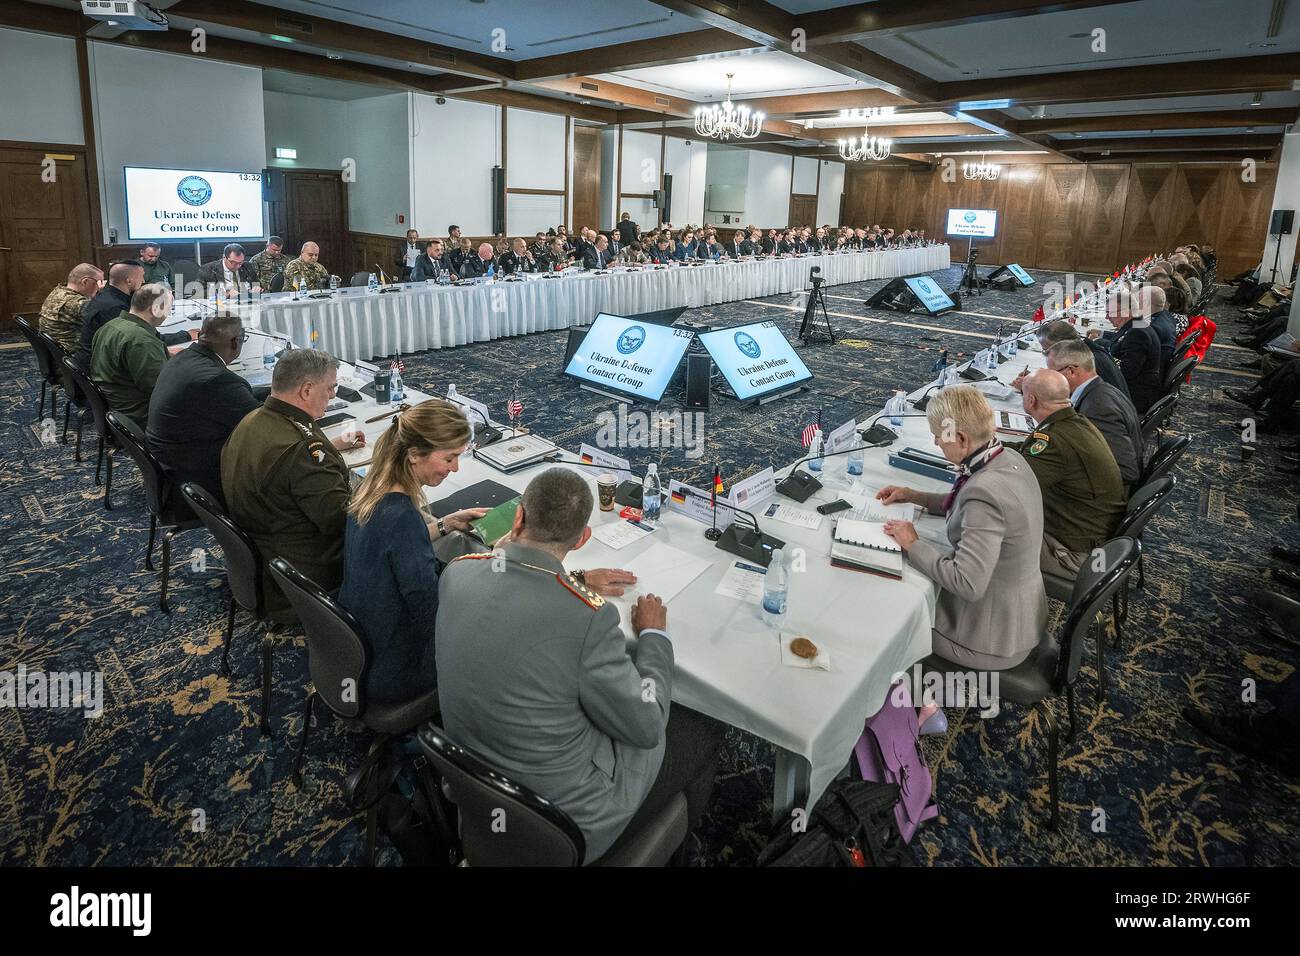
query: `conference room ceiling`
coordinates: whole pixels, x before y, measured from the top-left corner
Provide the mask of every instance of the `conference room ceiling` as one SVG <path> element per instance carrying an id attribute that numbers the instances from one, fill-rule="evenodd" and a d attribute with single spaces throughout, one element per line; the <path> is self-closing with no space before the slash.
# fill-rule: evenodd
<path id="1" fill-rule="evenodd" d="M 174 27 L 168 34 L 127 34 L 115 40 L 170 52 L 185 52 L 190 27 L 201 24 L 217 39 L 208 54 L 341 83 L 370 84 L 379 92 L 405 88 L 527 108 L 567 111 L 587 122 L 688 130 L 695 106 L 720 100 L 732 71 L 735 100 L 768 113 L 763 148 L 790 148 L 809 155 L 834 155 L 836 139 L 862 124 L 838 121 L 840 109 L 889 105 L 895 112 L 872 123 L 872 132 L 895 139 L 895 153 L 951 152 L 969 146 L 991 152 L 1044 152 L 1048 162 L 1115 161 L 1126 155 L 1185 150 L 1189 159 L 1236 150 L 1257 159 L 1273 156 L 1300 109 L 1300 4 L 1293 0 L 959 0 L 604 0 L 553 4 L 532 0 L 281 0 L 274 5 L 220 0 L 161 2 Z M 74 0 L 40 0 L 46 7 L 77 8 Z M 354 88 L 321 86 L 335 94 L 360 95 Z M 36 9 L 34 4 L 15 0 L 3 6 Z"/>

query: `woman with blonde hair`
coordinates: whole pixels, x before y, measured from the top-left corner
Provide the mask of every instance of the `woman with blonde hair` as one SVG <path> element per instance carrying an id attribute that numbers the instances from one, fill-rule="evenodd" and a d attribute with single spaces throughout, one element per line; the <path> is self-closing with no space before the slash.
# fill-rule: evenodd
<path id="1" fill-rule="evenodd" d="M 371 652 L 365 690 L 371 700 L 391 704 L 415 699 L 436 687 L 434 628 L 437 612 L 440 563 L 434 553 L 433 542 L 454 532 L 469 532 L 470 522 L 486 513 L 486 509 L 467 509 L 429 521 L 424 514 L 424 486 L 436 486 L 458 468 L 459 459 L 470 443 L 472 430 L 463 413 L 448 402 L 432 399 L 400 412 L 375 444 L 369 471 L 350 502 L 344 541 L 344 576 L 339 599 L 361 626 Z"/>
<path id="2" fill-rule="evenodd" d="M 1022 662 L 1041 641 L 1047 606 L 1040 561 L 1043 532 L 1043 506 L 1039 483 L 1019 452 L 1003 447 L 995 436 L 993 412 L 984 395 L 971 385 L 947 388 L 934 394 L 925 410 L 934 441 L 948 461 L 959 466 L 959 475 L 948 494 L 923 492 L 900 486 L 885 487 L 877 496 L 886 503 L 907 502 L 923 506 L 929 513 L 947 516 L 947 537 L 954 549 L 951 554 L 918 536 L 911 521 L 887 521 L 885 530 L 905 552 L 908 562 L 940 586 L 932 640 L 934 670 L 948 670 L 945 664 L 959 665 L 959 669 L 1006 670 Z"/>

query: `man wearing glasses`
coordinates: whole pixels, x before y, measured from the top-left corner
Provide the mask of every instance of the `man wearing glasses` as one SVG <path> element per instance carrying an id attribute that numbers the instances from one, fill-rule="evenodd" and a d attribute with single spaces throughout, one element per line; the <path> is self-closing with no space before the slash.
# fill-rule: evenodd
<path id="1" fill-rule="evenodd" d="M 182 482 L 195 482 L 224 503 L 220 472 L 220 449 L 237 424 L 258 405 L 248 381 L 226 368 L 239 354 L 248 334 L 242 328 L 240 317 L 223 311 L 205 318 L 196 341 L 172 357 L 162 368 L 150 400 L 146 435 L 149 447 L 163 464 L 174 471 L 175 503 L 182 504 L 182 513 L 187 513 L 178 494 Z"/>

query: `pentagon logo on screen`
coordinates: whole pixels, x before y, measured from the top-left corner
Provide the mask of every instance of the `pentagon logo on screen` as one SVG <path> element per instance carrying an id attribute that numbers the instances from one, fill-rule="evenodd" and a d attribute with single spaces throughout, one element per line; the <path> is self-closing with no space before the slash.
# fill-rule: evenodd
<path id="1" fill-rule="evenodd" d="M 212 195 L 212 187 L 207 180 L 199 176 L 190 175 L 182 179 L 177 186 L 177 192 L 182 201 L 191 206 L 201 206 L 208 202 Z"/>

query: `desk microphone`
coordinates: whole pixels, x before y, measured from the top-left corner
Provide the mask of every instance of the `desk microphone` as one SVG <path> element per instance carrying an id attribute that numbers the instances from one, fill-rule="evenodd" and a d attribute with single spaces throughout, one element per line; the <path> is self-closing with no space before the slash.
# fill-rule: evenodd
<path id="1" fill-rule="evenodd" d="M 457 399 L 442 395 L 442 400 L 452 403 L 477 414 L 483 423 L 481 428 L 477 423 L 472 425 L 475 444 L 479 447 L 485 447 L 494 443 L 502 438 L 502 432 L 493 426 L 480 409 Z"/>

